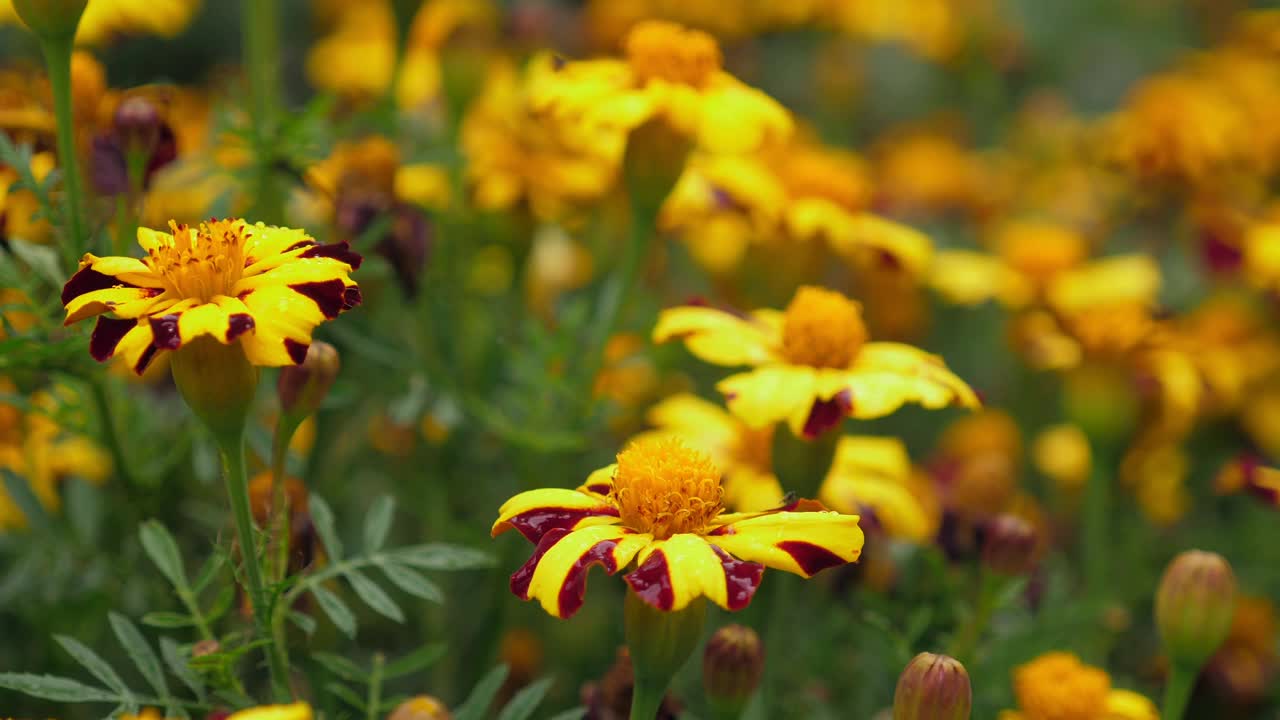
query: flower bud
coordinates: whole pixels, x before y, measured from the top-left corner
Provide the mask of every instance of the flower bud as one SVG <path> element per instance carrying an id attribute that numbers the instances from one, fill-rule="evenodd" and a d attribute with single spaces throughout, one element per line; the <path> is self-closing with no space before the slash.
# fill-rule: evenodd
<path id="1" fill-rule="evenodd" d="M 170 364 L 174 381 L 186 403 L 214 434 L 224 448 L 239 441 L 250 408 L 254 400 L 258 379 L 258 369 L 249 363 L 238 342 L 226 345 L 208 336 L 202 336 L 172 353 Z"/>
<path id="2" fill-rule="evenodd" d="M 1000 514 L 985 525 L 982 549 L 982 558 L 984 566 L 998 574 L 1008 576 L 1020 576 L 1028 573 L 1034 565 L 1037 536 L 1035 529 L 1025 520 L 1014 515 Z"/>
<path id="3" fill-rule="evenodd" d="M 317 410 L 335 380 L 340 368 L 339 355 L 333 346 L 324 342 L 317 341 L 310 343 L 303 364 L 281 368 L 277 386 L 278 397 L 283 413 L 300 419 L 313 413 Z"/>
<path id="4" fill-rule="evenodd" d="M 431 696 L 425 695 L 419 695 L 406 700 L 399 705 L 387 716 L 387 720 L 452 720 L 452 715 L 447 707 L 442 702 Z"/>
<path id="5" fill-rule="evenodd" d="M 947 656 L 921 652 L 908 664 L 900 676 L 895 692 L 893 708 L 893 720 L 968 720 L 971 712 L 972 694 L 969 677 L 963 665 L 956 660 Z"/>
<path id="6" fill-rule="evenodd" d="M 13 0 L 14 10 L 26 26 L 42 40 L 70 41 L 74 36 L 81 17 L 87 5 L 88 0 Z"/>
<path id="7" fill-rule="evenodd" d="M 1224 641 L 1230 629 L 1235 605 L 1236 582 L 1230 565 L 1223 557 L 1215 553 L 1192 550 L 1180 554 L 1167 567 L 1156 595 L 1155 611 L 1158 630 L 1166 651 L 1174 664 L 1198 670 Z"/>
<path id="8" fill-rule="evenodd" d="M 752 628 L 734 624 L 719 628 L 707 642 L 703 662 L 703 683 L 707 698 L 711 703 L 722 706 L 737 715 L 760 683 L 763 671 L 764 655 L 760 638 Z"/>
<path id="9" fill-rule="evenodd" d="M 149 153 L 158 142 L 162 123 L 160 112 L 152 100 L 142 95 L 132 95 L 121 100 L 114 113 L 112 122 L 114 131 L 123 142 L 124 148 Z"/>

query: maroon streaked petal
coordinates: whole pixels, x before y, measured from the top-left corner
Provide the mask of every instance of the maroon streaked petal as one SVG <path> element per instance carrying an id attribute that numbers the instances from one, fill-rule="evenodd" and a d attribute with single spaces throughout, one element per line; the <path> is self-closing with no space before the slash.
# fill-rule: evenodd
<path id="1" fill-rule="evenodd" d="M 362 294 L 358 286 L 350 286 L 344 291 L 343 300 L 343 311 L 349 310 L 361 304 L 362 300 Z"/>
<path id="2" fill-rule="evenodd" d="M 828 568 L 846 564 L 844 560 L 837 555 L 822 547 L 805 541 L 783 541 L 777 543 L 777 547 L 792 556 L 803 572 L 808 576 L 812 576 L 821 571 Z"/>
<path id="3" fill-rule="evenodd" d="M 150 323 L 154 338 L 153 343 L 154 347 L 160 349 L 177 350 L 181 345 L 181 338 L 179 330 L 179 324 L 180 312 L 162 316 L 150 318 Z"/>
<path id="4" fill-rule="evenodd" d="M 342 280 L 336 278 L 332 280 L 291 284 L 289 288 L 313 300 L 325 316 L 331 319 L 337 317 L 344 308 L 345 296 L 345 286 Z"/>
<path id="5" fill-rule="evenodd" d="M 256 325 L 252 316 L 246 313 L 235 313 L 228 316 L 228 328 L 226 334 L 226 339 L 228 343 L 233 341 L 237 338 L 250 330 L 254 329 Z"/>
<path id="6" fill-rule="evenodd" d="M 309 344 L 300 342 L 289 338 L 285 338 L 283 343 L 288 354 L 295 364 L 300 365 L 305 361 L 306 355 L 309 348 Z"/>
<path id="7" fill-rule="evenodd" d="M 803 427 L 802 434 L 805 439 L 815 439 L 828 431 L 838 427 L 852 408 L 853 399 L 851 390 L 846 388 L 828 400 L 816 400 L 811 408 L 809 415 Z"/>
<path id="8" fill-rule="evenodd" d="M 586 486 L 587 491 L 601 495 L 608 495 L 612 489 L 612 485 L 609 483 L 594 483 Z"/>
<path id="9" fill-rule="evenodd" d="M 100 363 L 112 357 L 121 339 L 137 324 L 137 320 L 123 319 L 112 319 L 100 315 L 91 334 L 89 348 L 91 356 Z"/>
<path id="10" fill-rule="evenodd" d="M 720 559 L 723 566 L 726 580 L 727 600 L 729 609 L 735 611 L 745 608 L 750 602 L 759 586 L 765 569 L 763 564 L 735 559 L 716 545 L 711 544 L 712 549 Z"/>
<path id="11" fill-rule="evenodd" d="M 592 565 L 602 565 L 611 576 L 618 570 L 612 551 L 617 544 L 616 540 L 611 539 L 602 541 L 593 546 L 576 561 L 569 571 L 562 585 L 557 598 L 561 618 L 569 618 L 580 609 L 584 602 L 588 571 Z"/>
<path id="12" fill-rule="evenodd" d="M 640 599 L 659 610 L 670 611 L 674 604 L 674 593 L 671 583 L 669 566 L 662 549 L 657 549 L 634 571 L 623 577 Z"/>
<path id="13" fill-rule="evenodd" d="M 284 250 L 284 253 L 286 253 L 303 248 L 316 245 L 316 241 L 309 239 L 305 239 L 298 242 Z"/>
<path id="14" fill-rule="evenodd" d="M 618 509 L 611 507 L 604 506 L 597 508 L 562 508 L 550 507 L 538 508 L 515 516 L 506 521 L 532 543 L 538 543 L 545 534 L 554 530 L 571 530 L 585 518 L 599 516 L 618 516 Z"/>
<path id="15" fill-rule="evenodd" d="M 136 375 L 142 375 L 160 350 L 153 344 L 146 348 L 139 358 L 133 369 Z"/>
<path id="16" fill-rule="evenodd" d="M 89 267 L 85 267 L 73 275 L 66 283 L 61 293 L 61 301 L 64 306 L 75 298 L 90 292 L 115 287 L 136 287 L 113 276 L 104 274 Z"/>
<path id="17" fill-rule="evenodd" d="M 359 268 L 363 260 L 362 256 L 351 250 L 348 242 L 343 242 L 325 245 L 317 245 L 305 251 L 300 257 L 305 258 L 321 257 L 335 259 L 348 265 L 354 270 Z"/>
<path id="18" fill-rule="evenodd" d="M 546 534 L 538 544 L 533 554 L 516 572 L 511 575 L 509 586 L 513 594 L 525 601 L 529 599 L 528 590 L 535 570 L 544 555 L 560 540 L 568 534 L 568 530 L 556 529 Z"/>

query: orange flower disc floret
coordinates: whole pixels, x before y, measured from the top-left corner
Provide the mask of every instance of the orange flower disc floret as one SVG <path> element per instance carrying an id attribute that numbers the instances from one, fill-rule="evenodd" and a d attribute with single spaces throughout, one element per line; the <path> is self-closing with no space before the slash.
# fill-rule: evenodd
<path id="1" fill-rule="evenodd" d="M 247 234 L 244 220 L 212 220 L 195 228 L 170 222 L 171 238 L 158 233 L 159 245 L 148 250 L 148 256 L 143 261 L 166 285 L 176 296 L 209 302 L 216 295 L 230 295 L 233 287 L 241 278 L 244 270 L 244 242 Z"/>
<path id="2" fill-rule="evenodd" d="M 645 21 L 636 25 L 625 38 L 625 52 L 632 70 L 643 81 L 657 79 L 702 88 L 721 70 L 722 58 L 718 44 L 712 36 L 700 31 L 687 29 L 677 24 L 661 21 Z"/>
<path id="3" fill-rule="evenodd" d="M 860 305 L 838 292 L 806 285 L 798 289 L 786 310 L 782 341 L 784 355 L 792 363 L 814 367 L 848 368 L 868 338 L 867 329 L 862 319 Z"/>
<path id="4" fill-rule="evenodd" d="M 636 441 L 619 454 L 610 497 L 618 508 L 623 525 L 661 539 L 684 533 L 702 533 L 723 510 L 721 474 L 708 456 L 672 438 L 655 438 Z"/>

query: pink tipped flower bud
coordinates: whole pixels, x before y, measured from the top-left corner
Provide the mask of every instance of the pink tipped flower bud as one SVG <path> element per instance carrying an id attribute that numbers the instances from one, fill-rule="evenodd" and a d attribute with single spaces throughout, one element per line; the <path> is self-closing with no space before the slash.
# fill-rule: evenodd
<path id="1" fill-rule="evenodd" d="M 895 692 L 893 710 L 893 720 L 968 720 L 971 712 L 972 694 L 969 677 L 963 665 L 951 657 L 929 653 L 920 653 L 908 664 L 900 676 Z"/>
<path id="2" fill-rule="evenodd" d="M 982 549 L 983 564 L 992 571 L 998 574 L 1008 576 L 1019 576 L 1027 574 L 1033 568 L 1038 537 L 1035 530 L 1026 520 L 1013 515 L 1003 514 L 986 523 Z"/>
<path id="3" fill-rule="evenodd" d="M 1167 653 L 1174 664 L 1198 670 L 1221 645 L 1229 632 L 1235 607 L 1236 583 L 1231 567 L 1223 557 L 1215 553 L 1193 550 L 1179 554 L 1167 567 L 1156 594 L 1155 611 L 1158 630 Z"/>
<path id="4" fill-rule="evenodd" d="M 762 677 L 764 658 L 762 643 L 757 633 L 749 627 L 734 624 L 720 628 L 708 639 L 703 661 L 703 681 L 706 695 L 711 702 L 718 705 L 739 710 L 744 706 L 758 686 Z"/>
<path id="5" fill-rule="evenodd" d="M 278 397 L 284 414 L 299 418 L 306 417 L 317 410 L 336 378 L 340 368 L 340 358 L 335 348 L 327 342 L 315 341 L 309 346 L 303 364 L 281 368 L 277 387 Z"/>

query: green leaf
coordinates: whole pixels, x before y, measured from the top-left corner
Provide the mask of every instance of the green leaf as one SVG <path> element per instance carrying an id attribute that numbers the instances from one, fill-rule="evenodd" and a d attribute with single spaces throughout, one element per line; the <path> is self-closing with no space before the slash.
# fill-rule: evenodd
<path id="1" fill-rule="evenodd" d="M 169 531 L 157 520 L 148 520 L 140 525 L 139 536 L 145 552 L 151 560 L 175 588 L 183 589 L 187 588 L 188 583 L 178 547 Z"/>
<path id="2" fill-rule="evenodd" d="M 444 570 L 458 570 L 493 567 L 494 558 L 487 553 L 465 547 L 441 543 L 429 543 L 420 545 L 406 547 L 395 550 L 390 554 L 397 562 L 425 569 Z"/>
<path id="3" fill-rule="evenodd" d="M 380 549 L 385 542 L 390 530 L 394 516 L 395 504 L 393 497 L 383 495 L 374 500 L 367 513 L 364 528 L 364 552 L 372 553 Z"/>
<path id="4" fill-rule="evenodd" d="M 66 282 L 66 277 L 62 270 L 60 259 L 54 245 L 40 244 L 15 238 L 7 238 L 7 245 L 12 254 L 26 265 L 52 287 L 58 287 Z"/>
<path id="5" fill-rule="evenodd" d="M 170 629 L 195 626 L 193 619 L 186 615 L 180 613 L 157 611 L 148 613 L 141 618 L 141 622 L 145 625 L 152 627 Z"/>
<path id="6" fill-rule="evenodd" d="M 314 634 L 316 627 L 316 621 L 311 617 L 303 613 L 296 611 L 289 611 L 288 618 L 308 636 Z"/>
<path id="7" fill-rule="evenodd" d="M 171 673 L 195 694 L 200 701 L 204 703 L 205 695 L 203 683 L 192 670 L 180 648 L 175 641 L 167 637 L 162 637 L 159 642 L 162 656 Z"/>
<path id="8" fill-rule="evenodd" d="M 324 500 L 314 493 L 309 499 L 309 506 L 314 526 L 331 561 L 336 563 L 343 558 L 343 547 L 335 529 L 334 518 L 332 511 Z"/>
<path id="9" fill-rule="evenodd" d="M 332 653 L 322 652 L 317 652 L 312 654 L 313 659 L 330 672 L 345 680 L 368 684 L 368 674 L 353 662 L 341 656 Z"/>
<path id="10" fill-rule="evenodd" d="M 63 498 L 69 523 L 82 543 L 92 546 L 97 542 L 102 525 L 103 511 L 105 505 L 97 489 L 80 478 L 72 478 L 64 485 Z"/>
<path id="11" fill-rule="evenodd" d="M 329 682 L 325 687 L 329 692 L 364 713 L 366 707 L 365 700 L 349 688 L 337 682 Z"/>
<path id="12" fill-rule="evenodd" d="M 117 693 L 120 698 L 131 698 L 132 694 L 128 687 L 112 667 L 95 652 L 74 638 L 62 635 L 54 635 L 55 640 L 81 665 L 106 686 Z"/>
<path id="13" fill-rule="evenodd" d="M 49 516 L 45 509 L 25 478 L 6 468 L 0 468 L 0 473 L 3 477 L 3 485 L 10 499 L 17 505 L 18 509 L 32 527 L 46 530 L 50 525 Z"/>
<path id="14" fill-rule="evenodd" d="M 380 568 L 391 582 L 405 592 L 420 598 L 443 605 L 445 599 L 444 594 L 438 585 L 410 567 L 392 564 L 381 564 Z"/>
<path id="15" fill-rule="evenodd" d="M 206 621 L 211 623 L 224 615 L 233 605 L 236 595 L 236 589 L 234 585 L 225 585 L 220 590 L 213 603 L 205 614 Z"/>
<path id="16" fill-rule="evenodd" d="M 553 678 L 547 677 L 533 683 L 521 689 L 514 696 L 498 715 L 497 720 L 528 720 L 544 698 L 552 683 Z"/>
<path id="17" fill-rule="evenodd" d="M 404 622 L 404 614 L 398 606 L 382 588 L 363 574 L 356 570 L 350 570 L 343 574 L 357 595 L 372 609 L 390 619 L 400 622 Z"/>
<path id="18" fill-rule="evenodd" d="M 321 609 L 341 632 L 349 638 L 354 638 L 356 631 L 356 619 L 347 605 L 332 592 L 316 584 L 311 588 L 311 592 Z"/>
<path id="19" fill-rule="evenodd" d="M 587 708 L 579 706 L 554 715 L 550 720 L 581 720 L 587 715 Z"/>
<path id="20" fill-rule="evenodd" d="M 121 645 L 126 651 L 135 665 L 159 698 L 169 698 L 169 691 L 159 658 L 134 623 L 127 618 L 115 612 L 109 612 L 108 617 L 113 631 Z"/>
<path id="21" fill-rule="evenodd" d="M 115 702 L 121 699 L 116 695 L 101 689 L 92 687 L 71 679 L 48 675 L 38 675 L 26 673 L 0 673 L 0 687 L 34 697 L 57 702 Z"/>
<path id="22" fill-rule="evenodd" d="M 428 668 L 445 655 L 447 647 L 443 642 L 426 645 L 410 654 L 386 665 L 383 669 L 383 677 L 387 680 L 392 680 L 412 674 Z"/>
<path id="23" fill-rule="evenodd" d="M 496 695 L 500 689 L 508 674 L 508 667 L 504 664 L 496 667 L 477 683 L 468 697 L 454 712 L 454 720 L 483 720 Z"/>
<path id="24" fill-rule="evenodd" d="M 229 554 L 224 547 L 218 545 L 214 547 L 213 552 L 202 567 L 192 588 L 193 594 L 201 593 L 215 578 L 229 558 Z"/>

